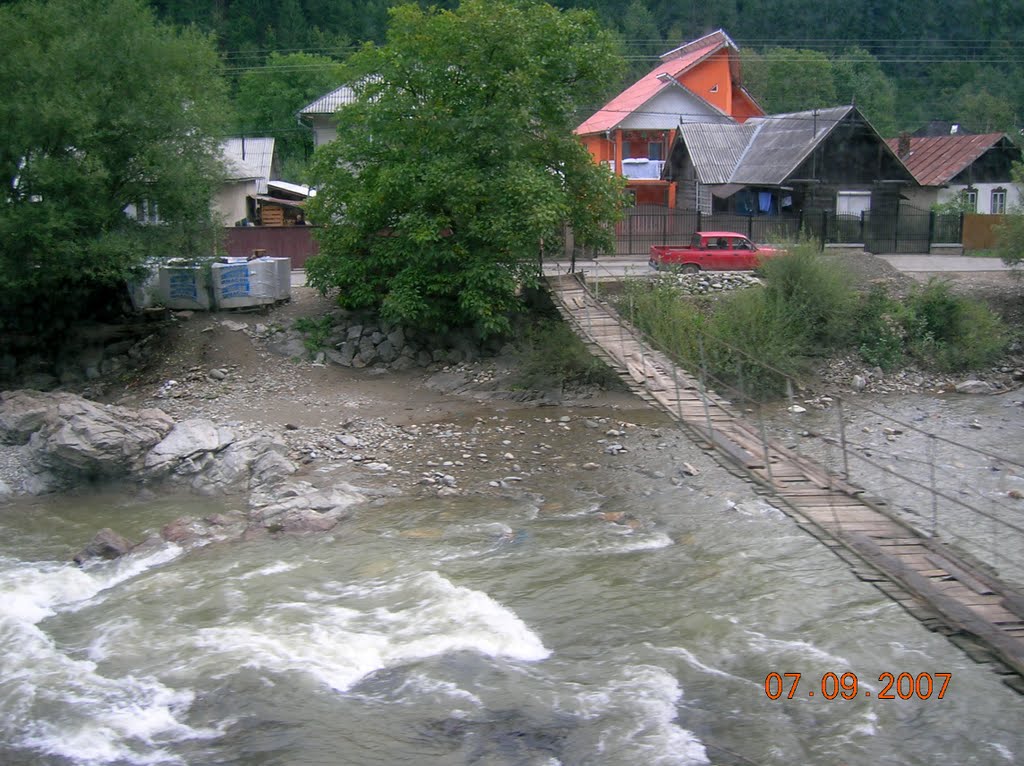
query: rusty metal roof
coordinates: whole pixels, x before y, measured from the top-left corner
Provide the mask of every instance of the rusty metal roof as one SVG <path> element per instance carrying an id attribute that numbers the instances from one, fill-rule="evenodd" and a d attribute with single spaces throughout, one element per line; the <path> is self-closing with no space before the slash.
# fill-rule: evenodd
<path id="1" fill-rule="evenodd" d="M 943 186 L 1003 140 L 1010 141 L 1002 132 L 976 135 L 951 135 L 935 137 L 910 137 L 909 153 L 901 159 L 921 186 Z M 899 150 L 899 138 L 886 139 L 887 145 L 897 154 Z"/>

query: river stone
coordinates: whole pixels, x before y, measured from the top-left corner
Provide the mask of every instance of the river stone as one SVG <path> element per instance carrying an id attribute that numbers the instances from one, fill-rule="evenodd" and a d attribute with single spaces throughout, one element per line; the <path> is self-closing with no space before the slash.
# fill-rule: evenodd
<path id="1" fill-rule="evenodd" d="M 992 384 L 985 381 L 977 380 L 972 379 L 956 384 L 955 389 L 957 393 L 968 394 L 989 394 L 994 393 L 996 389 Z"/>
<path id="2" fill-rule="evenodd" d="M 323 513 L 334 510 L 343 510 L 364 500 L 364 496 L 347 485 L 342 485 L 320 490 L 308 491 L 289 497 L 280 496 L 273 502 L 252 512 L 252 517 L 258 521 L 267 522 L 292 511 L 309 510 Z M 282 487 L 282 493 L 289 493 L 288 487 Z"/>
<path id="3" fill-rule="evenodd" d="M 311 509 L 300 509 L 288 511 L 263 525 L 276 531 L 297 534 L 315 532 L 326 532 L 333 528 L 348 515 L 345 509 L 341 507 L 322 512 Z"/>
<path id="4" fill-rule="evenodd" d="M 381 361 L 387 364 L 393 362 L 398 357 L 398 353 L 395 349 L 391 342 L 385 339 L 377 347 L 377 352 Z"/>
<path id="5" fill-rule="evenodd" d="M 100 530 L 88 544 L 74 556 L 75 563 L 81 565 L 90 560 L 97 559 L 112 560 L 124 555 L 133 548 L 134 544 L 108 527 Z"/>
<path id="6" fill-rule="evenodd" d="M 32 434 L 42 427 L 55 406 L 55 396 L 24 390 L 16 390 L 7 392 L 0 392 L 0 442 L 7 444 L 26 444 Z"/>
<path id="7" fill-rule="evenodd" d="M 203 419 L 192 419 L 176 424 L 164 439 L 154 446 L 145 457 L 144 467 L 147 473 L 152 476 L 180 469 L 182 464 L 205 453 L 217 452 L 225 448 L 235 440 L 235 434 L 231 429 L 220 428 L 211 421 Z"/>
<path id="8" fill-rule="evenodd" d="M 146 452 L 172 429 L 173 421 L 162 411 L 155 409 L 136 410 L 110 405 L 101 405 L 72 394 L 60 393 L 51 395 L 35 394 L 49 405 L 41 425 L 29 438 L 29 452 L 36 469 L 52 474 L 59 484 L 74 483 L 83 479 L 119 477 L 135 471 Z M 39 422 L 37 417 L 14 419 L 24 426 L 26 422 Z"/>
<path id="9" fill-rule="evenodd" d="M 252 437 L 234 442 L 218 453 L 206 452 L 198 471 L 184 471 L 180 468 L 174 470 L 178 474 L 191 474 L 190 485 L 193 491 L 206 496 L 227 494 L 267 483 L 277 482 L 297 470 L 296 466 L 284 457 L 288 447 L 282 440 L 263 433 Z"/>

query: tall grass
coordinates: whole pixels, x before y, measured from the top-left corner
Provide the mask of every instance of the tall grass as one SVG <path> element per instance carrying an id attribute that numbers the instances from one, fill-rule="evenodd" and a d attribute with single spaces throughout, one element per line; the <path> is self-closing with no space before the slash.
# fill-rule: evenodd
<path id="1" fill-rule="evenodd" d="M 889 371 L 910 361 L 947 372 L 980 368 L 995 361 L 1006 347 L 1007 333 L 999 318 L 982 303 L 951 294 L 947 283 L 933 281 L 911 293 L 905 301 L 896 300 L 880 287 L 862 295 L 854 289 L 851 275 L 819 256 L 812 244 L 802 243 L 792 246 L 786 255 L 767 261 L 763 267 L 764 287 L 754 287 L 723 295 L 713 304 L 682 296 L 672 283 L 629 282 L 619 306 L 628 319 L 688 370 L 706 369 L 713 386 L 739 389 L 743 395 L 756 398 L 777 395 L 785 391 L 787 378 L 799 378 L 806 372 L 813 357 L 856 350 L 865 362 Z"/>

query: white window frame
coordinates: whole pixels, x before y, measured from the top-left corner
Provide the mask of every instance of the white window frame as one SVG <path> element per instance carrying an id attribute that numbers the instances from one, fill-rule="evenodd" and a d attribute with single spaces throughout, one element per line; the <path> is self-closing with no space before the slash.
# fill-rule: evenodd
<path id="1" fill-rule="evenodd" d="M 1006 211 L 1006 190 L 1002 188 L 992 189 L 990 204 L 990 214 L 1004 214 Z"/>
<path id="2" fill-rule="evenodd" d="M 971 188 L 967 188 L 962 191 L 963 197 L 967 206 L 971 212 L 977 212 L 977 208 L 978 196 L 977 189 Z"/>

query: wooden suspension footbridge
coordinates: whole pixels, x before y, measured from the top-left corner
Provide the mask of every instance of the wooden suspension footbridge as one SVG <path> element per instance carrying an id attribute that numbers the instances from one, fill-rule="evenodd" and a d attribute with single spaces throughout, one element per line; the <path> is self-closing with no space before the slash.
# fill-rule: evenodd
<path id="1" fill-rule="evenodd" d="M 672 416 L 699 442 L 719 455 L 726 466 L 742 473 L 775 497 L 785 513 L 851 565 L 858 577 L 876 585 L 932 630 L 941 631 L 979 662 L 990 662 L 1011 687 L 1024 694 L 1024 597 L 991 572 L 889 512 L 885 503 L 827 469 L 766 436 L 765 429 L 740 416 L 731 403 L 708 388 L 705 381 L 678 367 L 666 356 L 653 348 L 609 306 L 596 299 L 579 274 L 548 277 L 549 290 L 561 315 L 597 357 L 602 358 L 638 396 Z"/>

